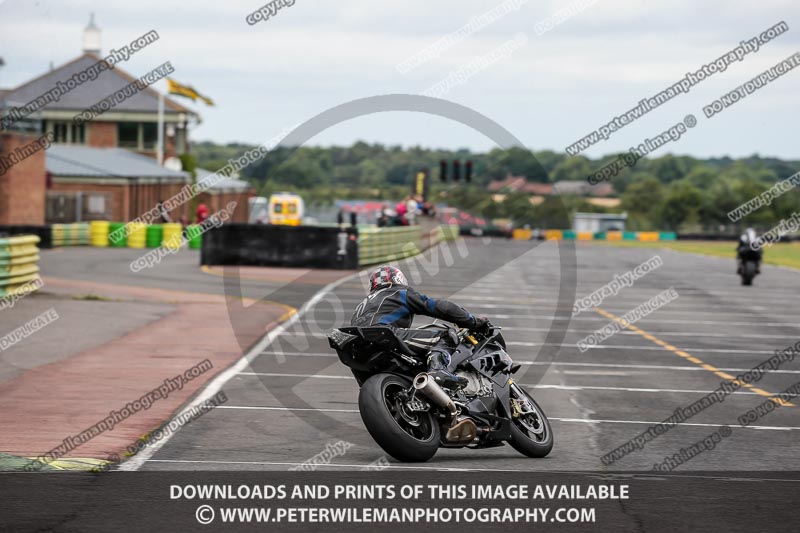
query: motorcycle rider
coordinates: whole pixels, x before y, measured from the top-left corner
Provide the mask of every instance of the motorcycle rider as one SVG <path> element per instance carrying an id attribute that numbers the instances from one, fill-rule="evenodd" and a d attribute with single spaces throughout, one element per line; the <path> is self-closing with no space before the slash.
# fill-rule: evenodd
<path id="1" fill-rule="evenodd" d="M 489 321 L 484 317 L 476 317 L 461 307 L 445 299 L 434 299 L 420 293 L 408 285 L 406 278 L 399 269 L 389 266 L 380 266 L 369 276 L 370 290 L 368 295 L 357 307 L 351 319 L 351 326 L 389 325 L 411 351 L 421 358 L 427 357 L 428 372 L 439 384 L 451 388 L 467 384 L 467 380 L 457 376 L 449 370 L 451 352 L 455 347 L 454 337 L 439 329 L 410 329 L 415 313 L 447 321 L 474 331 L 482 331 L 488 327 Z"/>
<path id="2" fill-rule="evenodd" d="M 756 261 L 756 274 L 760 274 L 760 264 L 763 252 L 760 247 L 756 248 L 752 246 L 758 239 L 756 232 L 753 228 L 747 228 L 744 233 L 740 236 L 736 249 L 737 255 L 737 274 L 742 274 L 744 262 L 748 260 Z"/>

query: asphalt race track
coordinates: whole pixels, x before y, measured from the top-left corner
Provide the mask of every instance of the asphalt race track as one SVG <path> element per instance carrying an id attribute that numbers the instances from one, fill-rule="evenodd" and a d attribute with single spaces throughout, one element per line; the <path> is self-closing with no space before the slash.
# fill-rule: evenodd
<path id="1" fill-rule="evenodd" d="M 390 461 L 390 468 L 532 471 L 549 470 L 644 470 L 728 425 L 732 431 L 711 450 L 704 451 L 675 470 L 800 470 L 800 457 L 795 451 L 800 428 L 800 404 L 781 406 L 744 429 L 737 418 L 798 381 L 800 364 L 790 361 L 693 416 L 607 467 L 599 458 L 720 386 L 726 376 L 744 373 L 800 339 L 800 302 L 791 287 L 796 287 L 798 272 L 766 265 L 752 287 L 741 287 L 731 260 L 652 249 L 618 248 L 577 243 L 571 259 L 570 245 L 563 245 L 561 257 L 555 241 L 544 243 L 471 239 L 441 246 L 402 266 L 413 284 L 432 297 L 448 297 L 503 327 L 512 357 L 525 365 L 516 379 L 533 393 L 551 420 L 555 436 L 555 448 L 546 459 L 526 459 L 508 446 L 486 450 L 441 450 L 429 463 L 410 465 Z M 298 319 L 279 334 L 262 342 L 250 356 L 252 361 L 229 372 L 222 387 L 229 401 L 182 428 L 152 454 L 138 456 L 126 467 L 147 470 L 285 470 L 295 467 L 340 440 L 353 445 L 320 469 L 359 470 L 385 456 L 365 431 L 357 411 L 357 384 L 329 348 L 323 331 L 348 321 L 351 311 L 364 295 L 364 274 L 347 277 L 300 311 Z M 576 342 L 672 286 L 679 297 L 582 354 Z M 592 309 L 571 318 L 574 297 L 583 297 L 657 254 L 664 264 Z"/>

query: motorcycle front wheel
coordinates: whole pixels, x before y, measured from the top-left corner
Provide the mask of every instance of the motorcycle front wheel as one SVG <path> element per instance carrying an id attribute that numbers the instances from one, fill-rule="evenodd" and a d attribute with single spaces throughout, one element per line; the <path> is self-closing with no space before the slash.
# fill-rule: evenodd
<path id="1" fill-rule="evenodd" d="M 541 408 L 531 395 L 518 385 L 512 384 L 510 397 L 512 417 L 510 445 L 520 453 L 529 457 L 538 458 L 547 456 L 552 449 L 554 443 L 552 430 L 549 421 Z"/>
<path id="2" fill-rule="evenodd" d="M 392 457 L 403 462 L 424 462 L 433 457 L 438 449 L 440 440 L 440 429 L 434 414 L 427 412 L 410 412 L 403 397 L 411 387 L 411 380 L 392 374 L 378 374 L 367 379 L 361 387 L 358 400 L 361 417 L 368 431 L 377 444 Z"/>

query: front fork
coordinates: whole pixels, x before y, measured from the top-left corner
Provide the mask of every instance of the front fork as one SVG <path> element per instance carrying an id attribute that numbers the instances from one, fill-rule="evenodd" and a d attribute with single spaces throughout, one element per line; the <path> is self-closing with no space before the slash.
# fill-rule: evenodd
<path id="1" fill-rule="evenodd" d="M 524 416 L 535 412 L 531 405 L 529 403 L 525 394 L 513 380 L 509 378 L 509 383 L 512 394 L 510 395 L 511 402 L 512 418 L 516 418 L 520 416 Z"/>

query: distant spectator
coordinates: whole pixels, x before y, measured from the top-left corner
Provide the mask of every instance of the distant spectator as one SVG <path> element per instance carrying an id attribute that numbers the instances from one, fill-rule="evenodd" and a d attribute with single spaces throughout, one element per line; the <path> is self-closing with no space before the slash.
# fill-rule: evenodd
<path id="1" fill-rule="evenodd" d="M 416 221 L 416 217 L 419 205 L 417 201 L 414 197 L 410 196 L 406 200 L 406 218 L 409 225 L 415 225 Z"/>
<path id="2" fill-rule="evenodd" d="M 384 227 L 388 226 L 389 222 L 389 219 L 386 211 L 385 207 L 381 209 L 380 215 L 377 220 L 377 226 L 380 227 Z"/>
<path id="3" fill-rule="evenodd" d="M 196 224 L 201 224 L 208 218 L 209 214 L 209 209 L 204 203 L 200 203 L 197 207 L 196 212 Z"/>
<path id="4" fill-rule="evenodd" d="M 171 223 L 172 220 L 169 214 L 163 204 L 163 200 L 158 202 L 157 207 L 160 214 L 161 222 L 164 223 Z"/>
<path id="5" fill-rule="evenodd" d="M 404 226 L 409 224 L 406 217 L 407 211 L 407 198 L 397 203 L 395 208 L 397 213 L 397 217 L 398 225 L 402 225 Z"/>

